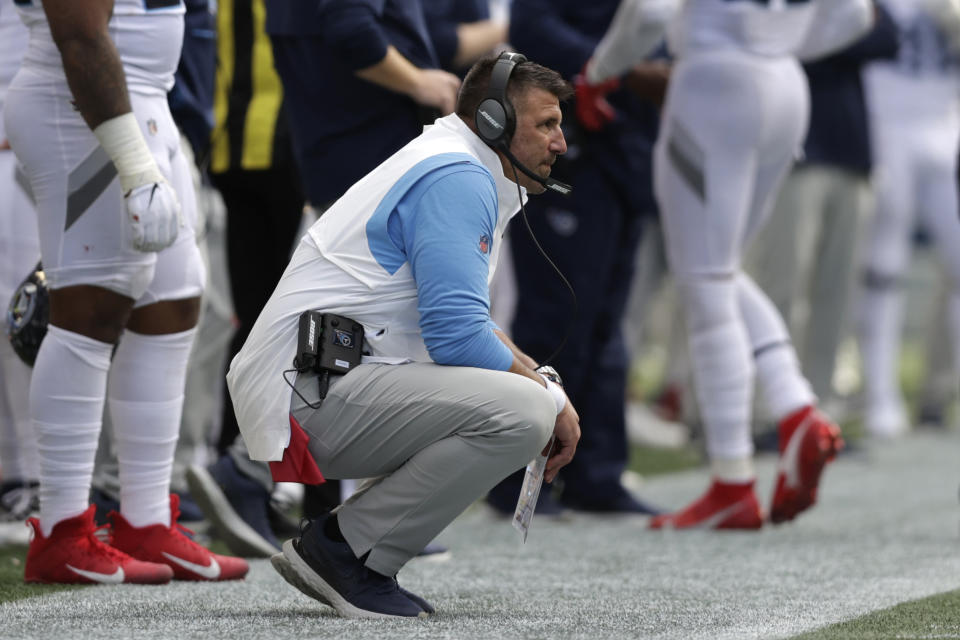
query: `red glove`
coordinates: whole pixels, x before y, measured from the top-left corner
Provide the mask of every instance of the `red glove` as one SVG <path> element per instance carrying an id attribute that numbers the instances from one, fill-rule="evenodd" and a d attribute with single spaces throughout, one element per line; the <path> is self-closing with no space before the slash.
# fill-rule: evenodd
<path id="1" fill-rule="evenodd" d="M 616 118 L 616 111 L 605 98 L 609 93 L 619 88 L 621 79 L 615 77 L 595 85 L 589 84 L 586 78 L 586 65 L 581 72 L 574 77 L 573 82 L 575 93 L 575 111 L 577 119 L 586 130 L 594 132 L 599 131 Z"/>

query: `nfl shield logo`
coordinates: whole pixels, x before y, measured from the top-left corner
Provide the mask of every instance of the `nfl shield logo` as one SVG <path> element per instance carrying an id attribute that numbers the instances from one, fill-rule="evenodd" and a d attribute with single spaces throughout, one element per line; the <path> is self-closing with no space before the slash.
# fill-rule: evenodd
<path id="1" fill-rule="evenodd" d="M 157 134 L 158 130 L 157 122 L 151 118 L 146 123 L 148 131 L 150 134 L 155 136 Z"/>
<path id="2" fill-rule="evenodd" d="M 482 253 L 486 255 L 489 251 L 489 238 L 486 234 L 480 235 L 479 244 L 479 248 Z"/>

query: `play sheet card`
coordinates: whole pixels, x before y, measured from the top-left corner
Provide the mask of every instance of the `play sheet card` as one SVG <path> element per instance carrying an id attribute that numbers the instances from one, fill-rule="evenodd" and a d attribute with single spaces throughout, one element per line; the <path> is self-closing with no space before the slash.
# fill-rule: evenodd
<path id="1" fill-rule="evenodd" d="M 548 456 L 539 455 L 527 465 L 525 474 L 512 523 L 512 526 L 520 532 L 523 542 L 525 543 L 536 506 L 543 480 L 545 468 Z M 552 437 L 547 446 L 547 452 L 552 451 L 554 440 Z"/>

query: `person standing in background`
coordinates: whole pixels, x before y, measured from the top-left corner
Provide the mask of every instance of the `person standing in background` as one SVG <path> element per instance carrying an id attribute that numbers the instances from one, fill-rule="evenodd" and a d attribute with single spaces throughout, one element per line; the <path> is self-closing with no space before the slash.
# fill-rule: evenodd
<path id="1" fill-rule="evenodd" d="M 0 193 L 5 194 L 0 200 L 0 311 L 5 312 L 14 292 L 38 262 L 40 254 L 35 210 L 31 201 L 25 176 L 17 168 L 17 161 L 7 139 L 2 116 L 6 91 L 19 66 L 27 44 L 28 32 L 19 17 L 12 0 L 0 0 Z M 27 543 L 29 530 L 25 523 L 27 518 L 36 514 L 39 507 L 37 486 L 38 476 L 36 438 L 30 423 L 28 400 L 29 396 L 30 369 L 17 355 L 8 340 L 0 336 L 0 545 L 10 542 Z"/>
<path id="2" fill-rule="evenodd" d="M 901 45 L 895 60 L 874 62 L 864 69 L 864 83 L 876 160 L 873 180 L 877 193 L 876 210 L 869 229 L 863 259 L 862 290 L 857 325 L 864 375 L 864 423 L 867 433 L 881 439 L 896 438 L 909 430 L 911 424 L 899 379 L 899 360 L 904 306 L 903 276 L 909 262 L 915 227 L 919 222 L 936 246 L 950 286 L 945 306 L 950 336 L 949 348 L 953 356 L 954 382 L 960 371 L 960 227 L 958 219 L 957 161 L 960 136 L 960 39 L 955 25 L 960 21 L 960 7 L 948 0 L 882 0 L 897 25 Z"/>
<path id="3" fill-rule="evenodd" d="M 576 187 L 568 198 L 551 192 L 529 204 L 528 218 L 531 229 L 546 252 L 572 284 L 577 300 L 577 315 L 573 327 L 570 292 L 538 250 L 521 222 L 511 225 L 510 242 L 517 288 L 516 314 L 509 331 L 519 348 L 541 362 L 551 355 L 569 330 L 567 341 L 551 363 L 557 369 L 585 427 L 577 458 L 561 473 L 560 505 L 554 502 L 550 491 L 541 492 L 540 513 L 557 513 L 561 507 L 604 513 L 651 513 L 657 510 L 632 496 L 619 481 L 629 459 L 625 430 L 625 406 L 628 357 L 621 324 L 632 277 L 635 253 L 645 220 L 657 211 L 652 192 L 652 150 L 658 123 L 657 106 L 622 87 L 605 95 L 617 114 L 612 121 L 601 124 L 573 116 L 588 112 L 601 97 L 579 92 L 563 123 L 570 141 L 569 157 L 558 160 L 558 171 Z M 572 81 L 582 69 L 612 21 L 618 5 L 618 0 L 580 1 L 513 0 L 510 43 Z M 486 500 L 498 512 L 512 515 L 522 480 L 522 473 L 513 475 L 493 489 Z M 624 73 L 624 85 L 640 75 L 640 70 Z"/>

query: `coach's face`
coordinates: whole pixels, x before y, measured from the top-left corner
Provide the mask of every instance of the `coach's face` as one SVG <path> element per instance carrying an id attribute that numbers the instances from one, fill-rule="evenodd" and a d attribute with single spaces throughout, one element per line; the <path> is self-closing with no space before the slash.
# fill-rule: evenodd
<path id="1" fill-rule="evenodd" d="M 531 88 L 515 98 L 513 103 L 516 117 L 516 128 L 510 144 L 510 150 L 521 163 L 543 178 L 548 178 L 557 156 L 566 152 L 567 146 L 560 126 L 562 115 L 557 97 L 548 91 L 538 88 Z M 518 183 L 532 193 L 541 193 L 545 191 L 545 187 L 522 173 L 518 172 Z M 513 171 L 507 162 L 504 175 L 513 180 Z"/>

